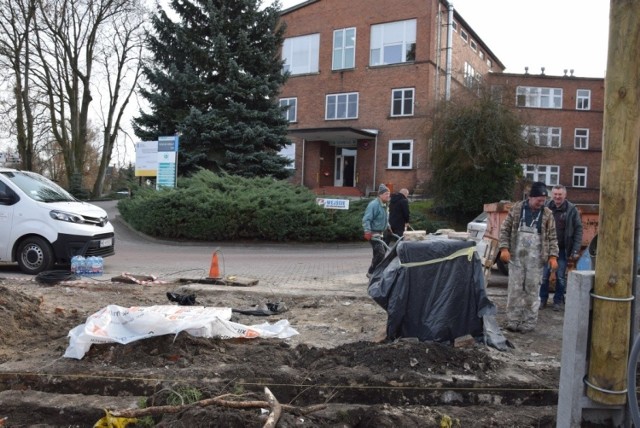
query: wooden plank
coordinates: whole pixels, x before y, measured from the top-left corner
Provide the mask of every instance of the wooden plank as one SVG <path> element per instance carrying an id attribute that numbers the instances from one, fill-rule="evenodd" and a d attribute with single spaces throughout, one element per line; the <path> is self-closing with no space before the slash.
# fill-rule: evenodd
<path id="1" fill-rule="evenodd" d="M 640 113 L 637 95 L 640 91 L 640 55 L 640 1 L 612 1 L 610 5 L 607 74 L 605 80 L 605 98 L 604 131 L 599 212 L 598 246 L 595 277 L 594 295 L 606 298 L 594 298 L 589 367 L 587 379 L 587 396 L 597 402 L 605 404 L 625 404 L 626 377 L 630 338 L 631 302 L 614 301 L 632 296 L 633 269 L 635 249 L 634 238 L 638 184 L 638 173 L 640 130 Z"/>

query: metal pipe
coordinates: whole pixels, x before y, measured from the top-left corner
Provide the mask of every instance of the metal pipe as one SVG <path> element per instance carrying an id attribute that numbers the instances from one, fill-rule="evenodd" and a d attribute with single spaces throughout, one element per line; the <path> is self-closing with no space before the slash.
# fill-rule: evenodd
<path id="1" fill-rule="evenodd" d="M 445 90 L 445 98 L 448 102 L 451 96 L 451 89 L 452 67 L 452 53 L 453 45 L 452 47 L 453 35 L 453 21 L 454 9 L 452 3 L 449 2 L 447 5 L 448 12 L 447 23 L 447 44 L 446 51 Z"/>

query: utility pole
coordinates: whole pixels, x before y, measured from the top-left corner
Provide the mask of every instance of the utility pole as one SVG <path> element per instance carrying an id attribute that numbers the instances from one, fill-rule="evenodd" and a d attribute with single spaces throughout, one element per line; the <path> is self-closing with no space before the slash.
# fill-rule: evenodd
<path id="1" fill-rule="evenodd" d="M 594 287 L 589 367 L 586 383 L 588 397 L 599 403 L 617 405 L 626 403 L 626 379 L 630 340 L 634 272 L 636 212 L 640 145 L 640 53 L 640 0 L 610 0 L 608 56 L 605 89 L 604 135 L 600 187 L 598 245 Z"/>

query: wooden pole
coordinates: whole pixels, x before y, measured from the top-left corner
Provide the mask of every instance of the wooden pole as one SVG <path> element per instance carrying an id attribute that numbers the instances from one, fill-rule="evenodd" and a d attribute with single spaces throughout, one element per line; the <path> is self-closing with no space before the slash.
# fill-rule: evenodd
<path id="1" fill-rule="evenodd" d="M 593 305 L 589 367 L 587 379 L 587 396 L 598 403 L 619 405 L 626 403 L 626 377 L 630 338 L 631 306 L 634 302 L 625 300 L 632 296 L 633 264 L 635 255 L 634 236 L 638 182 L 638 167 L 640 147 L 640 0 L 611 0 L 610 5 L 608 55 L 605 89 L 604 133 L 601 178 L 598 242 Z"/>

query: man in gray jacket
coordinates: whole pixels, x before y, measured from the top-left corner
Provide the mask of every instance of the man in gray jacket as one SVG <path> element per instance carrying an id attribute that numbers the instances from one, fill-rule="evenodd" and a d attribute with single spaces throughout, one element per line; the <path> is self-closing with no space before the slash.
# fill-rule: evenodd
<path id="1" fill-rule="evenodd" d="M 582 240 L 583 228 L 580 215 L 575 205 L 566 199 L 567 193 L 565 186 L 561 185 L 555 185 L 552 189 L 551 194 L 552 200 L 547 203 L 547 207 L 552 211 L 555 220 L 557 237 L 559 250 L 558 263 L 558 267 L 555 277 L 555 290 L 553 298 L 553 311 L 560 311 L 564 303 L 564 296 L 566 289 L 567 265 L 568 260 L 578 261 Z M 553 275 L 549 268 L 545 267 L 543 274 L 540 290 L 540 310 L 546 307 L 549 294 L 549 283 L 553 281 Z"/>

